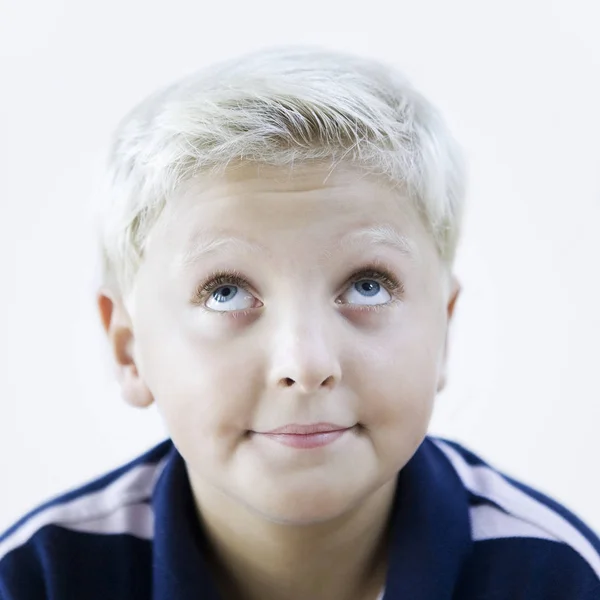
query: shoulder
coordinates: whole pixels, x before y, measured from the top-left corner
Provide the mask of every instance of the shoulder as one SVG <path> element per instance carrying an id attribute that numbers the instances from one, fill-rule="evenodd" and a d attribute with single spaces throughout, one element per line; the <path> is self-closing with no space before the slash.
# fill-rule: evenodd
<path id="1" fill-rule="evenodd" d="M 545 584 L 555 589 L 547 598 L 600 598 L 600 540 L 595 533 L 570 511 L 552 498 L 498 471 L 468 449 L 454 442 L 437 438 L 430 438 L 451 464 L 469 495 L 469 512 L 474 550 L 472 564 L 473 573 L 477 572 L 479 577 L 523 577 L 523 590 L 534 583 L 537 588 Z M 530 591 L 530 598 L 547 597 Z"/>
<path id="2" fill-rule="evenodd" d="M 27 514 L 0 536 L 0 598 L 17 599 L 35 597 L 35 589 L 44 590 L 48 580 L 73 579 L 75 566 L 86 568 L 80 560 L 73 560 L 74 556 L 82 557 L 91 551 L 115 555 L 126 547 L 146 545 L 153 535 L 153 515 L 150 500 L 157 480 L 166 462 L 173 443 L 166 441 L 123 466 L 82 486 L 41 505 Z"/>

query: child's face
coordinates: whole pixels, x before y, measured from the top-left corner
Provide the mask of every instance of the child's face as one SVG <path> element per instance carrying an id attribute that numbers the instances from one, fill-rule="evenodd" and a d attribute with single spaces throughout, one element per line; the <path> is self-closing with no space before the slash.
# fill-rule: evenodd
<path id="1" fill-rule="evenodd" d="M 456 291 L 445 289 L 443 268 L 432 239 L 407 201 L 380 182 L 340 167 L 324 182 L 327 170 L 314 167 L 296 169 L 293 178 L 280 170 L 247 167 L 222 179 L 195 181 L 174 199 L 152 233 L 130 302 L 136 382 L 126 388 L 133 403 L 138 393 L 156 401 L 173 440 L 186 461 L 194 489 L 214 488 L 275 521 L 312 522 L 339 516 L 396 475 L 414 453 L 426 433 L 436 392 L 442 383 L 447 330 Z M 348 429 L 327 445 L 301 449 L 288 444 L 314 445 L 330 438 L 265 435 L 271 430 L 288 425 L 325 424 Z M 397 238 L 371 237 L 364 230 L 383 227 Z"/>

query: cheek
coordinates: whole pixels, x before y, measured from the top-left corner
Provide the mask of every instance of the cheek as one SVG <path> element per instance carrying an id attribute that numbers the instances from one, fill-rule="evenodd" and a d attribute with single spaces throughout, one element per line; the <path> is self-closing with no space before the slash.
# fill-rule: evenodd
<path id="1" fill-rule="evenodd" d="M 435 379 L 433 370 L 411 357 L 406 356 L 391 366 L 385 365 L 382 369 L 373 368 L 373 376 L 377 379 L 369 389 L 367 399 L 362 405 L 359 421 L 364 424 L 368 431 L 375 451 L 386 471 L 396 472 L 404 466 L 422 442 L 427 433 L 432 415 L 436 387 L 433 382 Z"/>
<path id="2" fill-rule="evenodd" d="M 386 437 L 416 436 L 424 435 L 430 420 L 436 394 L 443 337 L 431 319 L 423 321 L 407 319 L 401 324 L 395 326 L 359 353 L 354 371 L 357 375 L 352 383 L 359 387 L 363 399 L 361 421 Z"/>
<path id="3" fill-rule="evenodd" d="M 155 327 L 145 335 L 138 335 L 140 374 L 153 395 L 171 436 L 186 458 L 210 455 L 215 459 L 225 460 L 249 426 L 254 408 L 253 398 L 258 398 L 256 377 L 258 356 L 236 351 L 230 344 L 220 347 L 218 343 L 200 339 L 197 333 L 181 330 L 175 326 L 159 329 Z"/>

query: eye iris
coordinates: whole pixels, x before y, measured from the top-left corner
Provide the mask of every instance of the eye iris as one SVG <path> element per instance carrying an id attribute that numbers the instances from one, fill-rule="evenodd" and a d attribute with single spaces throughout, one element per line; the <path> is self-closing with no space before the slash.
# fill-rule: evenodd
<path id="1" fill-rule="evenodd" d="M 355 289 L 360 293 L 366 296 L 373 296 L 377 294 L 380 290 L 380 284 L 375 281 L 369 280 L 364 280 L 355 283 Z"/>
<path id="2" fill-rule="evenodd" d="M 224 302 L 232 299 L 237 293 L 237 287 L 233 286 L 222 286 L 216 290 L 213 294 L 214 299 L 218 302 Z"/>

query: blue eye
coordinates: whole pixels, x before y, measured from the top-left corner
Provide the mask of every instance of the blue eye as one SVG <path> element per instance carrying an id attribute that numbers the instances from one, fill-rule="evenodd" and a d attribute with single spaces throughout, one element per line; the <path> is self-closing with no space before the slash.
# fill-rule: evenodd
<path id="1" fill-rule="evenodd" d="M 238 291 L 238 287 L 230 285 L 232 286 L 223 286 L 219 288 L 212 293 L 212 297 L 216 302 L 221 303 L 225 302 L 232 299 L 237 295 Z"/>
<path id="2" fill-rule="evenodd" d="M 241 311 L 250 309 L 255 307 L 257 301 L 255 297 L 243 287 L 231 284 L 221 285 L 212 291 L 205 303 L 206 307 L 214 311 L 218 312 Z"/>
<path id="3" fill-rule="evenodd" d="M 371 297 L 376 295 L 380 291 L 381 287 L 379 283 L 375 281 L 371 280 L 362 280 L 364 281 L 355 282 L 354 285 L 355 289 L 361 294 L 367 297 Z"/>
<path id="4" fill-rule="evenodd" d="M 370 306 L 388 304 L 392 299 L 392 295 L 377 279 L 364 277 L 351 283 L 346 292 L 339 298 L 342 304 Z M 394 289 L 391 283 L 390 288 Z"/>

